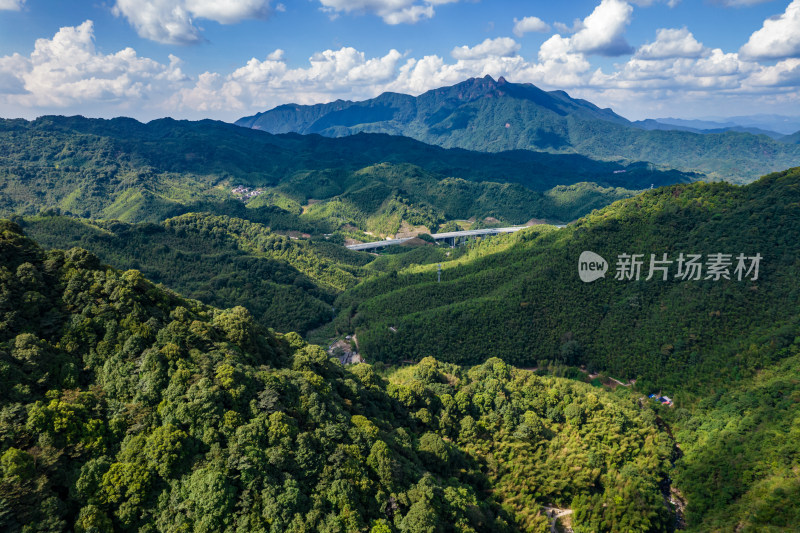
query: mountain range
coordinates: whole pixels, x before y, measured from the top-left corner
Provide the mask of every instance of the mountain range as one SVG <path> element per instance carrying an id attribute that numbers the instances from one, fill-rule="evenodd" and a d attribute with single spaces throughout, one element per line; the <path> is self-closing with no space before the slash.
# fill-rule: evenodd
<path id="1" fill-rule="evenodd" d="M 707 134 L 675 130 L 645 129 L 606 108 L 602 109 L 587 101 L 573 98 L 563 91 L 544 91 L 531 84 L 520 84 L 485 76 L 426 92 L 416 97 L 397 93 L 384 93 L 372 99 L 358 102 L 338 100 L 327 104 L 307 105 L 286 104 L 236 121 L 236 125 L 276 133 L 315 133 L 332 137 L 351 135 L 358 132 L 376 132 L 408 136 L 431 144 L 492 152 L 522 149 L 555 153 L 575 153 L 602 160 L 646 161 L 677 170 L 702 172 L 713 178 L 721 178 L 736 182 L 749 182 L 767 171 L 780 170 L 800 164 L 800 146 L 776 141 L 768 137 L 735 131 Z"/>
<path id="2" fill-rule="evenodd" d="M 788 135 L 800 131 L 800 117 L 769 114 L 758 114 L 754 115 L 721 117 L 713 117 L 702 119 L 656 118 L 655 120 L 661 123 L 680 126 L 684 126 L 701 130 L 713 130 L 721 128 L 741 127 L 746 128 L 754 128 L 764 131 L 771 132 L 777 135 Z"/>
<path id="3" fill-rule="evenodd" d="M 56 208 L 85 218 L 156 222 L 186 212 L 215 210 L 260 222 L 282 218 L 284 228 L 308 232 L 312 223 L 329 233 L 346 224 L 377 233 L 396 233 L 400 218 L 383 225 L 376 220 L 404 202 L 429 214 L 423 217 L 432 231 L 447 219 L 494 217 L 510 223 L 523 223 L 532 218 L 572 219 L 634 190 L 699 179 L 699 174 L 657 169 L 645 163 L 600 162 L 580 155 L 547 154 L 522 150 L 494 153 L 441 148 L 406 138 L 381 134 L 365 134 L 333 139 L 316 135 L 270 134 L 213 121 L 188 122 L 163 119 L 144 124 L 126 117 L 109 120 L 47 116 L 34 121 L 0 120 L 0 142 L 5 147 L 0 157 L 0 214 L 35 214 L 46 208 Z M 261 195 L 246 198 L 249 209 L 242 211 L 242 202 L 231 191 L 242 186 Z M 325 213 L 330 202 L 343 207 L 333 221 Z M 578 187 L 580 194 L 564 194 L 557 186 Z M 331 223 L 319 226 L 322 217 Z"/>
<path id="4" fill-rule="evenodd" d="M 567 94 L 485 77 L 413 96 L 386 93 L 371 101 L 280 107 L 240 123 L 57 117 L 0 121 L 0 217 L 0 270 L 0 530 L 18 533 L 38 531 L 481 532 L 546 532 L 568 525 L 574 532 L 791 531 L 800 521 L 800 289 L 800 167 L 769 173 L 775 166 L 797 164 L 798 145 L 753 133 L 662 130 L 663 123 L 638 124 Z M 450 247 L 424 234 L 527 222 L 531 227 Z M 420 237 L 373 253 L 349 251 L 346 242 L 383 239 L 405 231 Z M 701 276 L 681 274 L 688 258 L 700 259 Z M 541 220 L 570 222 L 558 228 Z"/>
<path id="5" fill-rule="evenodd" d="M 674 121 L 658 119 L 647 119 L 632 122 L 632 124 L 640 128 L 648 130 L 666 130 L 683 131 L 704 134 L 715 134 L 730 132 L 748 133 L 754 135 L 765 135 L 777 141 L 790 144 L 794 144 L 793 136 L 759 128 L 754 126 L 743 126 L 733 123 L 712 123 L 700 121 Z M 696 122 L 700 123 L 696 127 L 685 125 L 683 123 L 693 124 Z"/>

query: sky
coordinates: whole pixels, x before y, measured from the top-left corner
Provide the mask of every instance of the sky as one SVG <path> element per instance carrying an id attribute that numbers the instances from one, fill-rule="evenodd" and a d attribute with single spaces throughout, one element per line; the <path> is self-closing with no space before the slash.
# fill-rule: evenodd
<path id="1" fill-rule="evenodd" d="M 800 0 L 573 0 L 569 1 L 437 0 L 169 0 L 0 0 L 0 117 L 30 119 L 47 114 L 99 117 L 129 116 L 144 121 L 166 116 L 190 119 L 210 118 L 230 121 L 286 103 L 313 104 L 340 99 L 363 100 L 387 91 L 416 94 L 477 76 L 505 77 L 508 81 L 533 84 L 547 90 L 563 90 L 634 120 L 659 117 L 704 118 L 768 113 L 800 117 Z"/>

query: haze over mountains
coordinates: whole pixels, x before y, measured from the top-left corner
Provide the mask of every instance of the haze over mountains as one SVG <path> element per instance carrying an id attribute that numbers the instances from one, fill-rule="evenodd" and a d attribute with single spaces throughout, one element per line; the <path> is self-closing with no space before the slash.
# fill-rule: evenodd
<path id="1" fill-rule="evenodd" d="M 296 132 L 338 137 L 360 132 L 376 132 L 404 135 L 436 145 L 494 152 L 519 149 L 564 153 L 576 153 L 597 159 L 643 161 L 685 171 L 701 171 L 712 177 L 739 182 L 751 181 L 766 171 L 780 170 L 800 163 L 800 147 L 744 132 L 728 131 L 710 135 L 688 131 L 644 129 L 608 109 L 602 109 L 587 101 L 573 98 L 563 91 L 546 92 L 530 84 L 519 84 L 486 76 L 426 92 L 416 97 L 395 93 L 385 93 L 373 99 L 357 102 L 338 100 L 330 103 L 307 106 L 287 104 L 259 114 L 239 119 L 236 124 L 275 133 Z"/>
<path id="2" fill-rule="evenodd" d="M 754 128 L 765 131 L 770 131 L 780 135 L 789 135 L 800 131 L 800 117 L 794 116 L 767 114 L 756 114 L 756 115 L 721 117 L 710 117 L 701 119 L 657 118 L 656 121 L 667 124 L 696 128 L 700 130 L 711 130 L 722 128 L 740 127 L 745 128 Z"/>
<path id="3" fill-rule="evenodd" d="M 648 130 L 667 130 L 684 131 L 702 134 L 710 134 L 730 132 L 734 132 L 749 133 L 755 135 L 765 135 L 780 142 L 793 143 L 792 136 L 774 131 L 763 129 L 753 126 L 744 126 L 730 122 L 718 123 L 714 122 L 676 119 L 647 119 L 633 122 L 633 125 Z"/>

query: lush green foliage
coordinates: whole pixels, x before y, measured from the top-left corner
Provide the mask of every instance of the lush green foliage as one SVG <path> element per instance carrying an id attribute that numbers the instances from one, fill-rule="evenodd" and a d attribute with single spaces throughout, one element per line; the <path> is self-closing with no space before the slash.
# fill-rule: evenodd
<path id="1" fill-rule="evenodd" d="M 262 331 L 243 307 L 220 311 L 158 288 L 136 271 L 117 272 L 83 249 L 42 251 L 21 234 L 19 226 L 0 221 L 0 520 L 2 531 L 322 531 L 433 531 L 548 531 L 541 504 L 573 505 L 577 531 L 669 530 L 670 517 L 659 492 L 673 447 L 648 407 L 573 382 L 536 376 L 493 359 L 469 371 L 428 360 L 383 379 L 368 364 L 344 368 L 295 334 L 283 336 Z"/>
<path id="2" fill-rule="evenodd" d="M 335 306 L 342 311 L 334 324 L 342 332 L 357 333 L 361 350 L 372 360 L 420 359 L 429 355 L 458 364 L 475 364 L 497 355 L 524 367 L 543 359 L 608 371 L 615 377 L 639 378 L 642 390 L 655 392 L 657 384 L 670 390 L 703 388 L 705 378 L 736 380 L 776 358 L 795 339 L 800 297 L 797 281 L 800 272 L 798 236 L 800 232 L 800 168 L 766 177 L 748 186 L 697 183 L 656 189 L 597 211 L 562 230 L 537 227 L 473 246 L 466 254 L 443 263 L 442 282 L 437 284 L 436 265 L 414 266 L 369 280 L 340 296 Z M 718 280 L 683 281 L 674 279 L 675 264 L 667 282 L 659 277 L 646 281 L 650 255 L 666 253 L 674 261 L 680 253 L 719 253 L 762 255 L 758 281 Z M 585 284 L 578 278 L 578 257 L 586 249 L 604 256 L 610 268 L 604 279 Z M 643 253 L 645 260 L 640 281 L 614 280 L 617 255 Z"/>
<path id="3" fill-rule="evenodd" d="M 404 398 L 421 382 L 440 399 L 441 405 L 437 410 L 417 402 L 417 417 L 437 419 L 441 435 L 450 439 L 483 463 L 495 498 L 516 517 L 520 526 L 528 531 L 542 529 L 541 503 L 574 510 L 573 527 L 576 532 L 625 531 L 648 531 L 669 529 L 672 520 L 659 488 L 673 452 L 671 438 L 656 429 L 656 417 L 648 405 L 629 400 L 613 399 L 584 384 L 553 378 L 540 378 L 529 371 L 516 369 L 497 359 L 492 359 L 467 371 L 427 357 L 417 365 L 397 372 L 390 380 Z M 643 417 L 650 427 L 633 429 Z"/>
<path id="4" fill-rule="evenodd" d="M 341 136 L 365 131 L 405 135 L 431 144 L 494 152 L 508 150 L 542 150 L 557 153 L 575 153 L 599 159 L 645 161 L 687 171 L 700 171 L 713 177 L 748 182 L 767 171 L 775 171 L 797 165 L 800 160 L 800 148 L 788 138 L 777 141 L 766 136 L 740 132 L 710 134 L 642 129 L 608 109 L 601 109 L 586 101 L 573 99 L 562 91 L 545 92 L 529 84 L 516 84 L 486 76 L 426 92 L 418 97 L 389 93 L 361 102 L 337 102 L 309 106 L 285 105 L 255 116 L 240 119 L 237 124 L 273 132 L 319 133 L 330 136 Z"/>
<path id="5" fill-rule="evenodd" d="M 370 255 L 351 251 L 323 240 L 293 239 L 271 232 L 263 225 L 236 218 L 203 214 L 187 214 L 159 223 L 126 224 L 119 222 L 89 222 L 61 216 L 44 216 L 24 219 L 25 232 L 48 248 L 82 247 L 97 255 L 101 260 L 118 268 L 139 270 L 147 277 L 184 295 L 218 307 L 245 306 L 258 324 L 281 331 L 297 331 L 303 333 L 329 320 L 332 314 L 331 304 L 337 295 L 366 275 L 362 267 L 372 259 Z"/>
<path id="6" fill-rule="evenodd" d="M 800 522 L 800 391 L 800 336 L 791 347 L 792 356 L 743 383 L 720 387 L 697 404 L 691 413 L 684 409 L 678 409 L 668 418 L 679 429 L 676 433 L 682 452 L 674 479 L 687 503 L 686 515 L 689 525 L 696 531 L 732 531 L 753 532 L 794 530 Z"/>
<path id="7" fill-rule="evenodd" d="M 38 214 L 21 219 L 25 231 L 53 250 L 39 249 L 12 223 L 0 221 L 0 531 L 549 531 L 544 506 L 569 507 L 574 531 L 671 531 L 675 520 L 665 496 L 684 501 L 689 531 L 785 531 L 797 525 L 800 463 L 800 286 L 800 168 L 772 175 L 745 187 L 703 183 L 674 185 L 632 197 L 630 189 L 690 180 L 680 173 L 523 151 L 487 154 L 437 148 L 399 137 L 360 135 L 338 139 L 292 135 L 275 136 L 209 121 L 199 123 L 46 117 L 35 121 L 3 121 L 0 130 L 0 212 Z M 515 138 L 514 121 L 500 131 L 512 148 L 531 139 L 548 150 L 617 150 L 617 141 L 645 155 L 674 131 L 630 138 L 625 120 L 585 102 L 507 84 L 509 96 L 545 107 L 533 116 L 547 127 Z M 612 280 L 618 253 L 645 253 L 644 278 L 650 253 L 762 254 L 758 281 Z M 568 219 L 623 198 L 562 230 L 542 226 L 455 249 L 425 244 L 375 257 L 342 248 L 344 238 L 371 239 L 413 225 L 441 231 L 458 229 L 457 219 L 477 218 L 474 227 L 540 218 Z M 486 96 L 479 83 L 457 96 L 448 90 L 418 101 L 428 122 L 414 134 L 447 144 L 476 125 L 492 134 L 492 112 L 529 112 Z M 687 169 L 700 154 L 716 172 L 749 172 L 751 139 L 727 133 L 687 147 Z M 421 362 L 387 371 L 382 364 L 341 367 L 296 334 L 279 335 L 267 328 L 299 331 L 323 342 L 333 333 L 355 333 L 360 351 L 370 360 Z M 578 255 L 585 250 L 597 252 L 611 263 L 606 278 L 587 285 L 577 278 Z M 327 134 L 342 135 L 376 117 L 364 106 L 355 116 L 344 113 L 317 124 Z M 602 387 L 546 376 L 547 372 L 588 380 L 586 370 L 638 380 L 635 387 Z M 261 188 L 263 193 L 245 203 L 230 193 L 235 184 Z M 652 391 L 671 395 L 679 407 L 667 409 L 641 396 Z M 759 147 L 778 161 L 788 155 L 762 139 Z M 407 105 L 409 96 L 383 96 L 387 108 Z M 80 220 L 58 212 L 133 222 Z M 515 369 L 497 358 L 522 366 L 540 366 L 537 372 Z"/>
<path id="8" fill-rule="evenodd" d="M 662 184 L 690 181 L 694 176 L 673 171 L 663 172 L 641 165 L 628 165 L 628 172 L 615 174 L 623 165 L 596 161 L 578 156 L 560 156 L 524 151 L 493 154 L 443 149 L 405 138 L 385 135 L 359 135 L 342 139 L 292 135 L 277 136 L 213 121 L 188 122 L 165 119 L 143 124 L 131 119 L 96 120 L 79 117 L 43 117 L 34 121 L 1 120 L 0 130 L 0 215 L 35 214 L 48 207 L 85 218 L 156 222 L 188 212 L 212 212 L 263 223 L 275 229 L 328 233 L 344 226 L 387 233 L 395 232 L 401 221 L 436 225 L 449 219 L 494 216 L 509 222 L 523 223 L 532 217 L 570 220 L 593 208 L 632 194 L 631 190 Z M 230 192 L 235 185 L 259 188 L 262 194 L 249 200 L 247 207 Z M 575 185 L 576 189 L 552 189 L 558 185 Z M 301 207 L 319 201 L 304 215 Z"/>

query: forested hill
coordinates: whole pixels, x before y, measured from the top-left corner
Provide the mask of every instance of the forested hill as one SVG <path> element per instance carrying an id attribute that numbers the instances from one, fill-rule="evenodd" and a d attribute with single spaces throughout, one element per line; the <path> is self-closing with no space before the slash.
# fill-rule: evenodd
<path id="1" fill-rule="evenodd" d="M 797 474 L 800 466 L 800 345 L 800 336 L 790 345 L 760 346 L 762 352 L 777 351 L 781 361 L 760 370 L 752 378 L 738 382 L 730 381 L 713 390 L 707 390 L 690 414 L 689 409 L 670 409 L 666 413 L 683 454 L 672 477 L 686 499 L 686 518 L 691 531 L 737 531 L 757 533 L 764 531 L 793 531 L 800 522 L 800 479 Z"/>
<path id="2" fill-rule="evenodd" d="M 366 218 L 399 211 L 403 202 L 426 216 L 415 218 L 433 223 L 447 219 L 493 216 L 508 222 L 524 222 L 533 217 L 570 219 L 620 197 L 614 189 L 636 190 L 671 183 L 691 181 L 699 176 L 672 171 L 660 171 L 645 163 L 625 164 L 595 161 L 579 155 L 557 155 L 520 151 L 492 154 L 444 149 L 397 136 L 363 134 L 342 139 L 290 134 L 278 136 L 209 120 L 194 122 L 163 119 L 144 124 L 123 117 L 109 120 L 48 116 L 32 121 L 0 120 L 0 215 L 35 214 L 45 208 L 56 208 L 85 218 L 136 221 L 158 221 L 192 211 L 211 211 L 259 221 L 297 215 L 309 201 L 319 202 L 316 208 L 323 210 L 329 201 L 344 202 L 339 218 L 322 215 L 326 224 L 312 224 L 324 233 L 346 223 L 367 231 Z M 229 203 L 242 204 L 230 191 L 240 185 L 263 193 L 253 207 L 279 208 L 278 212 L 240 211 Z M 592 181 L 585 196 L 562 195 L 555 186 L 565 186 Z M 305 231 L 295 219 L 295 230 Z"/>
<path id="3" fill-rule="evenodd" d="M 800 273 L 800 168 L 766 176 L 747 186 L 701 183 L 671 186 L 646 192 L 593 213 L 562 230 L 533 228 L 478 244 L 461 258 L 442 264 L 442 282 L 437 284 L 436 265 L 414 267 L 367 281 L 340 296 L 335 306 L 342 311 L 335 324 L 340 331 L 357 333 L 360 347 L 370 360 L 418 359 L 430 355 L 459 364 L 472 364 L 500 354 L 514 365 L 535 366 L 542 359 L 607 371 L 618 378 L 639 378 L 642 390 L 657 393 L 658 387 L 702 390 L 708 380 L 735 380 L 767 363 L 797 337 L 800 303 L 797 279 Z M 578 274 L 579 258 L 584 251 L 596 252 L 609 263 L 605 277 L 590 283 L 582 282 Z M 640 279 L 614 279 L 621 254 L 643 254 Z M 700 254 L 701 280 L 677 279 L 679 255 Z M 758 279 L 736 275 L 737 255 L 761 256 Z M 728 254 L 727 277 L 716 280 L 706 268 L 710 254 Z M 659 269 L 648 281 L 651 253 L 659 261 L 667 253 L 667 281 Z"/>
<path id="4" fill-rule="evenodd" d="M 468 370 L 429 359 L 383 378 L 369 365 L 343 367 L 329 359 L 320 347 L 305 344 L 296 334 L 278 335 L 259 328 L 244 308 L 218 310 L 158 288 L 134 270 L 116 271 L 82 249 L 42 251 L 8 220 L 0 223 L 0 530 L 11 533 L 37 531 L 353 532 L 545 532 L 551 529 L 543 505 L 571 508 L 575 532 L 669 531 L 675 519 L 664 499 L 673 444 L 649 406 L 578 383 L 554 378 L 542 378 L 494 359 Z"/>
<path id="5" fill-rule="evenodd" d="M 389 92 L 362 102 L 340 101 L 310 106 L 286 105 L 236 121 L 239 125 L 271 132 L 317 133 L 328 136 L 342 136 L 360 132 L 380 132 L 407 136 L 435 145 L 493 152 L 508 150 L 537 150 L 555 153 L 575 153 L 594 158 L 645 161 L 685 171 L 697 171 L 736 182 L 749 182 L 765 172 L 780 170 L 800 164 L 800 146 L 774 140 L 765 135 L 735 132 L 705 134 L 682 131 L 644 130 L 608 109 L 602 109 L 587 101 L 572 98 L 563 91 L 546 92 L 530 84 L 511 83 L 501 77 L 496 81 L 488 76 L 429 91 L 416 97 Z"/>
<path id="6" fill-rule="evenodd" d="M 344 290 L 353 286 L 367 274 L 363 267 L 373 259 L 369 254 L 348 251 L 344 246 L 321 239 L 293 239 L 271 231 L 262 224 L 236 218 L 192 212 L 160 223 L 129 224 L 116 221 L 90 221 L 61 216 L 41 216 L 18 219 L 27 234 L 46 248 L 82 247 L 97 255 L 103 262 L 119 268 L 140 270 L 146 277 L 184 295 L 218 307 L 246 306 L 260 326 L 281 331 L 295 331 L 302 334 L 330 320 L 334 298 Z"/>

